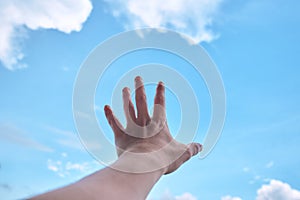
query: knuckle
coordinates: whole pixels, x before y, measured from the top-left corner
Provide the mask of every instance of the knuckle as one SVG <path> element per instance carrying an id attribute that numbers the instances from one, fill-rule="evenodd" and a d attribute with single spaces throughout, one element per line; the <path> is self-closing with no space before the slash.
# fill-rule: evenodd
<path id="1" fill-rule="evenodd" d="M 157 101 L 159 102 L 163 102 L 164 100 L 164 96 L 160 95 L 159 94 L 156 98 Z"/>
<path id="2" fill-rule="evenodd" d="M 185 155 L 187 159 L 185 160 L 189 160 L 193 155 L 193 153 L 191 149 L 189 148 L 185 151 Z"/>
<path id="3" fill-rule="evenodd" d="M 146 95 L 143 93 L 137 95 L 137 100 L 140 101 L 145 101 L 146 99 Z"/>

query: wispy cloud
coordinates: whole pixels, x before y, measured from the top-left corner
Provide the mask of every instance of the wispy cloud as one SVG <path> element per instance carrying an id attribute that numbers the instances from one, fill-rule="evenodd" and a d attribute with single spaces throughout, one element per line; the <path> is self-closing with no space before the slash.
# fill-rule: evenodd
<path id="1" fill-rule="evenodd" d="M 51 152 L 53 151 L 53 149 L 33 139 L 31 139 L 28 133 L 25 132 L 27 131 L 22 130 L 11 124 L 0 124 L 0 135 L 1 141 L 4 141 L 23 146 L 29 148 L 35 149 L 40 151 Z"/>
<path id="2" fill-rule="evenodd" d="M 62 146 L 66 148 L 70 148 L 75 149 L 82 151 L 86 151 L 78 135 L 75 133 L 73 131 L 60 129 L 52 126 L 45 126 L 44 128 L 54 134 L 56 134 L 55 138 L 55 142 Z M 96 141 L 85 141 L 85 144 L 90 148 L 96 150 L 100 150 L 101 148 L 100 144 Z"/>
<path id="3" fill-rule="evenodd" d="M 10 190 L 8 191 L 12 190 L 12 187 L 8 184 L 4 183 L 0 183 L 0 188 L 6 190 Z"/>
<path id="4" fill-rule="evenodd" d="M 163 28 L 167 28 L 184 33 L 194 38 L 198 42 L 204 41 L 209 42 L 216 38 L 218 35 L 213 32 L 211 28 L 215 16 L 222 1 L 223 0 L 164 0 L 166 1 L 154 0 L 149 1 L 133 0 L 124 1 L 122 0 L 106 0 L 110 7 L 113 15 L 121 21 L 126 29 L 131 29 L 143 27 Z"/>
<path id="5" fill-rule="evenodd" d="M 29 1 L 17 0 L 12 1 L 0 1 L 0 28 L 1 32 L 0 37 L 0 60 L 7 69 L 12 70 L 26 66 L 25 64 L 21 64 L 20 62 L 24 56 L 20 46 L 20 42 L 26 35 L 26 29 L 36 30 L 41 28 L 46 29 L 54 29 L 65 33 L 69 33 L 73 31 L 80 31 L 83 23 L 84 23 L 90 14 L 92 7 L 90 0 L 78 0 L 75 4 L 73 0 L 61 0 L 45 1 L 33 0 Z"/>
<path id="6" fill-rule="evenodd" d="M 53 137 L 55 138 L 55 142 L 59 144 L 64 147 L 81 150 L 82 151 L 84 151 L 83 145 L 81 143 L 77 135 L 73 132 L 68 130 L 64 130 L 51 126 L 45 126 L 44 128 L 57 136 Z"/>

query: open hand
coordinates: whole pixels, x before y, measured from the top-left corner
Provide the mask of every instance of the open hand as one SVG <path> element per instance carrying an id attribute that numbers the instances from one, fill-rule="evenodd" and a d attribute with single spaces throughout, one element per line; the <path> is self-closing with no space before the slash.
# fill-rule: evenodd
<path id="1" fill-rule="evenodd" d="M 128 165 L 136 165 L 140 162 L 144 163 L 145 168 L 152 164 L 155 167 L 163 171 L 164 175 L 174 171 L 178 168 L 185 162 L 202 150 L 202 145 L 198 143 L 191 143 L 187 145 L 177 142 L 171 135 L 167 124 L 165 106 L 165 88 L 163 83 L 159 82 L 157 86 L 154 104 L 153 116 L 150 117 L 148 111 L 145 91 L 142 78 L 138 76 L 135 79 L 135 88 L 136 112 L 130 96 L 130 89 L 126 87 L 123 90 L 123 100 L 124 110 L 127 122 L 126 128 L 125 129 L 114 115 L 111 109 L 107 104 L 104 108 L 106 117 L 114 133 L 117 152 L 119 158 L 125 157 L 130 157 L 129 155 L 133 153 L 137 154 L 141 153 L 144 155 L 153 155 L 151 156 L 142 156 L 142 159 L 134 160 L 135 164 L 130 161 L 127 162 Z"/>

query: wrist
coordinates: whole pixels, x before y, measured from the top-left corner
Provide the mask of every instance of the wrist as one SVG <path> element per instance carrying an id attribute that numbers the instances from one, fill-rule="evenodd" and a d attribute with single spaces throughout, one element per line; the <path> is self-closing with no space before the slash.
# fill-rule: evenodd
<path id="1" fill-rule="evenodd" d="M 114 163 L 110 165 L 110 168 L 119 171 L 126 173 L 141 174 L 154 172 L 159 175 L 161 176 L 166 173 L 167 167 L 168 164 L 164 164 L 166 163 L 161 161 L 165 159 L 163 159 L 157 152 L 153 152 L 135 153 L 139 151 L 124 151 L 120 156 Z"/>
<path id="2" fill-rule="evenodd" d="M 132 173 L 146 173 L 151 172 L 158 171 L 163 174 L 167 174 L 175 170 L 171 169 L 176 161 L 185 153 L 187 149 L 186 145 L 180 144 L 173 140 L 166 144 L 141 143 L 135 143 L 134 145 L 130 145 L 120 156 L 118 160 L 110 166 L 113 168 L 120 171 Z"/>
<path id="3" fill-rule="evenodd" d="M 163 174 L 163 172 L 159 170 L 151 172 L 139 173 L 131 173 L 117 170 L 111 165 L 83 179 L 77 183 L 82 190 L 86 192 L 87 195 L 93 195 L 97 194 L 105 199 L 125 199 L 136 200 L 145 199 L 152 188 L 155 184 L 160 178 Z M 116 193 L 113 188 L 118 188 L 118 192 Z M 117 160 L 114 164 L 119 162 L 121 160 Z"/>

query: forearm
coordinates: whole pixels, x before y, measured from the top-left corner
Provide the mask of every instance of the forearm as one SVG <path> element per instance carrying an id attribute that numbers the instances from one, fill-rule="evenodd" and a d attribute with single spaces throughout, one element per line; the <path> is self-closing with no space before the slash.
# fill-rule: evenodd
<path id="1" fill-rule="evenodd" d="M 87 192 L 87 196 L 94 196 L 100 199 L 112 199 L 120 200 L 118 199 L 139 200 L 144 200 L 154 185 L 159 179 L 163 175 L 161 171 L 157 171 L 153 172 L 139 174 L 129 173 L 118 171 L 108 167 L 93 174 L 85 178 L 78 182 L 78 184 L 83 190 Z"/>
<path id="2" fill-rule="evenodd" d="M 107 167 L 84 178 L 77 182 L 65 187 L 31 198 L 34 200 L 71 199 L 101 199 L 105 200 L 109 199 L 112 200 L 116 199 L 117 200 L 122 199 L 127 200 L 144 200 L 154 185 L 159 179 L 163 175 L 163 171 L 160 170 L 152 172 L 135 174 L 137 173 L 128 173 L 116 170 L 109 167 Z"/>

